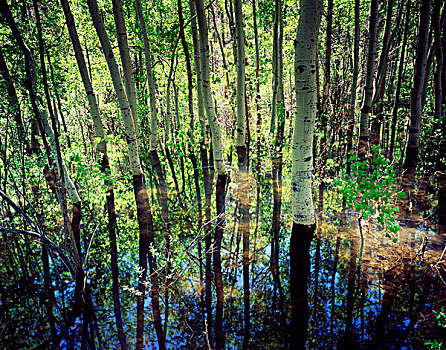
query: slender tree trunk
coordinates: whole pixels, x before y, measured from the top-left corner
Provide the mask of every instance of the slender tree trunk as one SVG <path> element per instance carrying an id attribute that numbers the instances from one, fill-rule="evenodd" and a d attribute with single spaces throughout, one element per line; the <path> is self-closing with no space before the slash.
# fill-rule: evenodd
<path id="1" fill-rule="evenodd" d="M 49 137 L 54 156 L 57 161 L 60 178 L 71 200 L 73 216 L 71 222 L 71 228 L 75 245 L 77 249 L 77 255 L 81 258 L 80 230 L 81 212 L 81 201 L 73 182 L 69 176 L 66 168 L 63 162 L 60 149 L 60 145 L 56 118 L 53 111 L 46 72 L 45 57 L 45 53 L 39 7 L 38 6 L 37 0 L 33 0 L 33 7 L 35 12 L 39 47 L 39 52 L 43 85 L 48 109 L 51 122 L 51 127 L 47 124 L 45 111 L 41 112 L 41 117 L 48 137 Z"/>
<path id="2" fill-rule="evenodd" d="M 325 171 L 325 165 L 328 151 L 327 136 L 329 105 L 329 96 L 331 72 L 332 34 L 333 10 L 333 0 L 329 0 L 327 6 L 327 15 L 326 19 L 327 23 L 326 36 L 325 63 L 325 67 L 324 82 L 322 98 L 322 107 L 320 112 L 322 128 L 322 135 L 320 141 L 320 161 L 321 167 L 320 172 L 319 199 L 318 218 L 319 224 L 317 225 L 316 242 L 315 263 L 314 276 L 315 274 L 314 285 L 314 302 L 313 304 L 314 326 L 318 328 L 318 315 L 319 281 L 320 258 L 322 215 L 324 198 L 325 181 L 324 183 Z"/>
<path id="3" fill-rule="evenodd" d="M 136 136 L 138 138 L 138 125 L 137 104 L 136 87 L 133 72 L 133 68 L 130 56 L 130 52 L 127 35 L 127 31 L 124 17 L 123 4 L 121 0 L 112 0 L 114 20 L 116 29 L 118 45 L 122 66 L 126 93 L 133 119 Z"/>
<path id="4" fill-rule="evenodd" d="M 441 133 L 443 142 L 440 143 L 440 148 L 438 153 L 437 166 L 438 171 L 437 174 L 438 202 L 438 214 L 439 234 L 445 237 L 446 235 L 446 163 L 443 156 L 446 152 L 446 133 L 446 122 L 445 109 L 442 107 L 440 116 L 441 124 Z M 446 70 L 443 64 L 441 74 L 438 72 L 441 87 L 437 87 L 437 94 L 439 95 L 441 90 L 441 102 L 442 106 L 446 106 Z M 442 53 L 437 52 L 437 70 L 440 71 L 439 65 L 443 60 L 446 54 L 446 32 L 443 28 L 443 33 L 441 39 L 441 47 Z M 446 9 L 445 5 L 443 5 L 442 20 L 443 21 L 442 26 L 444 28 L 444 20 Z M 439 98 L 439 96 L 436 96 L 436 103 Z M 438 110 L 436 105 L 436 114 Z"/>
<path id="5" fill-rule="evenodd" d="M 221 130 L 215 110 L 214 103 L 212 97 L 210 83 L 209 56 L 208 27 L 204 13 L 204 6 L 202 0 L 196 0 L 197 17 L 199 26 L 199 37 L 201 54 L 200 57 L 201 61 L 202 93 L 207 117 L 212 133 L 212 145 L 215 168 L 217 172 L 217 175 L 226 175 L 227 173 L 226 167 L 224 161 L 222 144 L 223 138 Z"/>
<path id="6" fill-rule="evenodd" d="M 249 193 L 248 170 L 247 158 L 246 135 L 247 123 L 246 112 L 245 81 L 245 42 L 242 5 L 241 0 L 234 0 L 236 34 L 237 56 L 237 87 L 236 92 L 237 114 L 237 121 L 236 138 L 235 143 L 238 157 L 239 177 L 238 199 L 240 203 L 240 214 L 239 231 L 243 238 L 243 272 L 244 298 L 244 334 L 243 349 L 248 349 L 250 336 L 250 298 L 249 275 L 249 237 L 250 231 L 249 204 Z"/>
<path id="7" fill-rule="evenodd" d="M 369 115 L 371 112 L 373 107 L 372 105 L 374 92 L 373 91 L 375 67 L 376 65 L 377 45 L 378 21 L 379 14 L 378 7 L 378 0 L 371 0 L 370 6 L 368 50 L 367 62 L 366 81 L 364 99 L 363 105 L 361 110 L 359 144 L 359 153 L 361 158 L 364 158 L 368 145 L 370 135 L 369 130 Z"/>
<path id="8" fill-rule="evenodd" d="M 386 69 L 387 65 L 390 46 L 392 37 L 391 36 L 392 16 L 393 14 L 394 0 L 389 0 L 387 3 L 387 10 L 385 26 L 383 38 L 383 42 L 380 56 L 379 61 L 375 83 L 374 94 L 372 105 L 374 105 L 378 102 L 382 83 L 385 78 Z M 396 26 L 398 28 L 398 22 Z"/>
<path id="9" fill-rule="evenodd" d="M 434 6 L 432 14 L 432 25 L 434 33 L 434 41 L 436 64 L 434 76 L 434 119 L 440 122 L 443 111 L 442 112 L 442 106 L 443 94 L 441 78 L 443 73 L 443 55 L 442 40 L 441 36 L 445 20 L 445 16 L 446 12 L 445 6 L 443 2 L 439 0 L 434 0 L 433 6 Z"/>
<path id="10" fill-rule="evenodd" d="M 206 135 L 205 112 L 203 93 L 201 67 L 201 51 L 196 22 L 196 5 L 195 0 L 191 0 L 189 1 L 191 15 L 193 19 L 191 25 L 194 53 L 195 68 L 197 76 L 198 115 L 201 127 L 200 134 L 200 155 L 202 166 L 205 197 L 205 218 L 208 223 L 211 219 L 211 205 L 212 185 L 209 172 L 209 164 L 206 146 Z M 208 228 L 206 228 L 205 233 L 205 297 L 206 317 L 207 327 L 211 327 L 212 323 L 212 275 L 211 266 L 212 262 L 211 241 L 211 236 Z"/>
<path id="11" fill-rule="evenodd" d="M 184 29 L 184 23 L 182 5 L 182 1 L 178 0 L 177 3 L 179 17 L 180 35 L 182 46 L 185 54 L 188 83 L 188 108 L 190 116 L 190 130 L 188 130 L 189 144 L 189 157 L 192 164 L 194 175 L 194 180 L 196 195 L 198 215 L 198 227 L 200 230 L 203 224 L 202 201 L 201 191 L 199 181 L 199 175 L 197 159 L 194 153 L 195 151 L 193 146 L 195 143 L 194 139 L 195 127 L 193 92 L 193 80 L 191 60 L 188 45 L 186 41 Z M 200 296 L 202 299 L 202 306 L 204 311 L 204 301 L 202 291 L 204 285 L 203 276 L 203 264 L 202 255 L 201 240 L 199 240 L 198 245 L 200 280 Z M 195 22 L 193 22 L 194 26 Z"/>
<path id="12" fill-rule="evenodd" d="M 99 14 L 98 6 L 96 0 L 87 0 L 91 17 L 101 44 L 102 50 L 105 56 L 122 114 L 124 121 L 130 163 L 130 167 L 133 177 L 133 186 L 137 210 L 137 216 L 139 228 L 139 264 L 142 271 L 139 279 L 138 288 L 140 294 L 137 299 L 137 349 L 142 349 L 144 344 L 144 310 L 145 288 L 146 279 L 148 270 L 147 265 L 148 259 L 151 279 L 151 289 L 152 305 L 154 320 L 158 341 L 158 345 L 160 349 L 165 349 L 165 339 L 161 321 L 159 305 L 158 276 L 156 268 L 156 261 L 151 252 L 150 246 L 154 244 L 154 235 L 152 215 L 147 193 L 146 186 L 140 163 L 139 150 L 133 116 L 119 72 L 119 71 L 103 21 Z"/>
<path id="13" fill-rule="evenodd" d="M 352 154 L 353 146 L 353 136 L 355 121 L 356 107 L 356 103 L 357 85 L 359 69 L 359 53 L 360 19 L 359 12 L 360 2 L 359 0 L 355 0 L 355 31 L 353 53 L 353 75 L 351 88 L 349 117 L 347 133 L 347 161 L 346 172 L 349 176 L 351 168 L 351 163 L 349 159 Z"/>
<path id="14" fill-rule="evenodd" d="M 257 177 L 256 186 L 256 218 L 254 234 L 253 261 L 256 262 L 256 252 L 257 234 L 259 223 L 260 201 L 261 175 L 261 136 L 262 119 L 260 103 L 261 98 L 260 95 L 260 62 L 259 45 L 256 8 L 256 0 L 252 0 L 253 16 L 254 36 L 255 46 L 256 62 L 255 66 L 256 82 L 256 95 L 255 99 L 256 103 L 256 110 L 257 114 L 256 125 L 256 172 Z"/>
<path id="15" fill-rule="evenodd" d="M 227 177 L 227 171 L 224 161 L 222 143 L 222 134 L 215 110 L 214 104 L 211 93 L 209 71 L 209 55 L 208 28 L 204 12 L 203 0 L 195 0 L 199 30 L 199 45 L 201 53 L 200 58 L 201 63 L 202 87 L 203 98 L 206 109 L 206 114 L 212 133 L 212 152 L 217 173 L 216 194 L 216 200 L 217 214 L 220 218 L 215 232 L 214 241 L 214 253 L 213 253 L 215 277 L 217 304 L 216 302 L 216 310 L 215 329 L 216 337 L 216 349 L 218 350 L 224 347 L 225 338 L 223 328 L 223 301 L 224 303 L 222 272 L 221 267 L 221 244 L 225 219 L 224 214 L 225 192 Z"/>
<path id="16" fill-rule="evenodd" d="M 404 27 L 403 40 L 401 48 L 399 63 L 398 72 L 394 104 L 392 112 L 391 132 L 390 136 L 389 159 L 393 160 L 394 157 L 395 139 L 398 117 L 398 110 L 400 102 L 401 90 L 402 85 L 403 73 L 405 58 L 405 53 L 407 42 L 408 33 L 410 18 L 411 4 L 411 0 L 408 0 L 406 6 L 405 23 Z"/>
<path id="17" fill-rule="evenodd" d="M 273 60 L 275 63 L 274 75 L 273 104 L 272 108 L 275 115 L 274 119 L 277 119 L 277 128 L 275 126 L 271 129 L 275 131 L 275 135 L 271 158 L 272 158 L 273 192 L 272 244 L 271 253 L 271 269 L 274 281 L 273 302 L 273 310 L 277 299 L 275 298 L 277 288 L 279 292 L 279 310 L 281 311 L 282 321 L 284 321 L 283 293 L 280 279 L 279 256 L 280 249 L 279 240 L 279 234 L 281 222 L 280 218 L 282 199 L 282 177 L 283 155 L 283 139 L 285 123 L 285 113 L 283 85 L 283 33 L 282 10 L 282 4 L 280 0 L 277 0 L 275 6 L 275 20 L 273 45 L 276 49 L 273 53 Z"/>
<path id="18" fill-rule="evenodd" d="M 57 108 L 59 112 L 62 123 L 63 128 L 67 142 L 68 148 L 71 148 L 71 141 L 68 132 L 65 118 L 64 114 L 62 110 L 62 106 L 59 94 L 54 75 L 53 67 L 51 62 L 50 51 L 47 49 L 46 51 L 49 68 L 50 69 L 51 79 L 53 85 L 57 103 Z"/>
<path id="19" fill-rule="evenodd" d="M 331 67 L 332 41 L 332 33 L 333 11 L 333 0 L 329 0 L 327 6 L 327 15 L 326 19 L 327 23 L 326 36 L 325 61 L 324 66 L 325 70 L 324 75 L 324 82 L 322 94 L 322 101 L 321 106 L 320 113 L 322 128 L 322 135 L 320 141 L 320 155 L 321 159 L 320 163 L 322 168 L 321 171 L 321 178 L 323 182 L 323 176 L 325 164 L 325 160 L 327 156 L 327 132 L 328 124 L 329 102 L 330 89 Z"/>
<path id="20" fill-rule="evenodd" d="M 334 326 L 335 304 L 335 285 L 337 268 L 339 259 L 339 255 L 340 237 L 338 236 L 336 240 L 336 244 L 335 248 L 334 257 L 333 267 L 331 279 L 331 293 L 330 291 L 331 298 L 331 302 L 330 323 L 330 349 L 334 349 Z"/>
<path id="21" fill-rule="evenodd" d="M 309 248 L 315 228 L 315 216 L 312 195 L 313 139 L 314 123 L 316 115 L 317 90 L 316 73 L 316 60 L 318 36 L 322 10 L 322 1 L 303 0 L 301 4 L 301 8 L 295 44 L 295 78 L 296 104 L 292 148 L 292 165 L 291 198 L 293 217 L 293 225 L 290 246 L 290 281 L 291 303 L 291 348 L 296 349 L 305 349 L 307 324 L 309 315 L 307 296 L 307 287 L 310 263 Z"/>
<path id="22" fill-rule="evenodd" d="M 411 113 L 409 129 L 409 137 L 406 148 L 406 152 L 404 166 L 407 175 L 414 175 L 418 156 L 422 108 L 421 107 L 421 97 L 424 80 L 426 74 L 428 46 L 429 26 L 429 22 L 431 10 L 431 0 L 421 0 L 420 15 L 418 38 L 418 43 L 416 53 L 416 59 L 414 71 L 413 86 L 411 92 Z"/>
<path id="23" fill-rule="evenodd" d="M 81 46 L 74 20 L 74 18 L 67 0 L 61 0 L 71 41 L 74 49 L 75 55 L 79 70 L 85 90 L 94 127 L 95 134 L 100 140 L 97 146 L 98 151 L 102 153 L 101 168 L 101 173 L 108 176 L 105 177 L 104 184 L 107 188 L 106 197 L 106 206 L 108 217 L 108 227 L 111 259 L 110 262 L 112 274 L 112 286 L 113 304 L 117 331 L 121 349 L 124 350 L 128 348 L 122 319 L 120 298 L 119 291 L 119 278 L 118 257 L 116 232 L 117 226 L 115 205 L 113 183 L 108 178 L 111 174 L 106 145 L 105 136 L 99 110 L 94 92 Z"/>

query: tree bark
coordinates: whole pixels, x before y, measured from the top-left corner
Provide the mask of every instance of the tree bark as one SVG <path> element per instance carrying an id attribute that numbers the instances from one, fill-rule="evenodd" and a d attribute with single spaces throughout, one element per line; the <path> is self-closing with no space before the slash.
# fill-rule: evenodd
<path id="1" fill-rule="evenodd" d="M 406 6 L 405 21 L 404 30 L 399 62 L 398 73 L 396 87 L 395 98 L 392 113 L 391 131 L 390 138 L 389 155 L 389 159 L 392 161 L 394 157 L 395 139 L 398 117 L 398 110 L 400 102 L 401 91 L 405 58 L 406 47 L 409 27 L 411 6 L 411 0 L 408 0 Z"/>
<path id="2" fill-rule="evenodd" d="M 123 4 L 121 0 L 112 0 L 114 19 L 116 29 L 118 45 L 122 66 L 126 93 L 133 119 L 136 136 L 138 139 L 138 125 L 137 104 L 136 87 L 133 72 L 133 68 L 130 56 L 130 52 L 127 35 L 127 31 L 124 17 Z"/>
<path id="3" fill-rule="evenodd" d="M 291 202 L 293 215 L 293 226 L 290 247 L 290 280 L 291 302 L 291 349 L 305 349 L 307 324 L 309 316 L 307 296 L 307 286 L 310 261 L 309 248 L 315 228 L 315 216 L 312 195 L 313 139 L 314 123 L 316 115 L 317 92 L 316 71 L 316 62 L 318 35 L 322 11 L 322 1 L 302 0 L 301 5 L 301 11 L 299 19 L 295 44 L 295 79 L 296 101 L 292 148 Z"/>
<path id="4" fill-rule="evenodd" d="M 140 163 L 140 159 L 139 150 L 133 116 L 121 78 L 119 73 L 119 69 L 102 19 L 99 14 L 99 10 L 96 0 L 87 0 L 88 5 L 91 17 L 101 44 L 102 51 L 105 56 L 124 121 L 125 131 L 131 170 L 133 177 L 133 186 L 137 210 L 137 215 L 139 230 L 139 265 L 142 272 L 141 273 L 138 284 L 138 290 L 140 294 L 137 299 L 137 340 L 136 349 L 142 349 L 144 345 L 144 310 L 145 288 L 147 273 L 147 260 L 149 263 L 150 274 L 151 280 L 151 287 L 152 307 L 156 332 L 158 340 L 158 345 L 160 349 L 165 349 L 165 339 L 161 321 L 159 302 L 158 277 L 156 266 L 156 261 L 151 252 L 150 246 L 154 244 L 154 238 L 153 221 L 145 183 Z"/>
<path id="5" fill-rule="evenodd" d="M 421 116 L 422 112 L 421 103 L 421 96 L 423 88 L 424 78 L 426 74 L 429 28 L 429 22 L 431 10 L 431 0 L 421 0 L 418 40 L 413 80 L 413 86 L 411 92 L 411 113 L 409 129 L 409 137 L 406 148 L 404 167 L 408 176 L 415 174 L 415 169 L 417 161 L 420 137 Z"/>
<path id="6" fill-rule="evenodd" d="M 249 239 L 250 229 L 249 206 L 250 206 L 249 197 L 248 167 L 247 160 L 246 134 L 247 124 L 246 112 L 245 79 L 245 41 L 242 5 L 241 0 L 234 0 L 237 54 L 237 84 L 236 93 L 237 115 L 237 124 L 235 144 L 238 156 L 239 178 L 238 199 L 240 203 L 240 215 L 239 230 L 243 238 L 243 260 L 244 310 L 244 332 L 243 349 L 248 349 L 250 336 L 250 298 L 249 275 Z"/>
<path id="7" fill-rule="evenodd" d="M 359 10 L 360 4 L 359 0 L 355 0 L 355 33 L 354 37 L 353 58 L 353 75 L 351 88 L 350 103 L 350 107 L 348 124 L 347 135 L 347 151 L 346 172 L 348 176 L 350 174 L 351 166 L 350 158 L 353 148 L 353 135 L 355 123 L 356 105 L 357 83 L 358 79 L 359 67 L 359 55 L 360 17 Z"/>
<path id="8" fill-rule="evenodd" d="M 193 41 L 195 69 L 197 77 L 198 114 L 200 125 L 200 155 L 202 166 L 204 191 L 205 193 L 205 218 L 208 223 L 211 219 L 211 209 L 212 181 L 210 177 L 209 161 L 208 160 L 206 144 L 206 135 L 205 112 L 203 94 L 201 67 L 201 53 L 200 42 L 198 36 L 196 20 L 196 5 L 195 0 L 190 0 L 189 4 L 192 18 L 191 28 Z M 208 327 L 211 327 L 212 321 L 212 285 L 211 287 L 212 275 L 211 266 L 212 262 L 211 241 L 211 236 L 208 228 L 206 228 L 205 233 L 205 296 L 206 320 Z"/>
<path id="9" fill-rule="evenodd" d="M 366 81 L 363 105 L 361 109 L 359 142 L 359 154 L 361 159 L 364 159 L 367 149 L 370 135 L 369 128 L 369 115 L 372 110 L 373 97 L 374 93 L 373 89 L 377 50 L 377 43 L 378 21 L 379 14 L 378 9 L 378 0 L 371 0 L 370 8 L 369 27 L 369 36 L 367 62 Z"/>

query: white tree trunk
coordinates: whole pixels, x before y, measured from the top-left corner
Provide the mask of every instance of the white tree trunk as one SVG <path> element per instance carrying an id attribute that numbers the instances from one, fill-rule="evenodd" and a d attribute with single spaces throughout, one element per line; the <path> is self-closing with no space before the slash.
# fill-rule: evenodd
<path id="1" fill-rule="evenodd" d="M 127 141 L 130 166 L 133 176 L 141 175 L 142 171 L 140 163 L 139 149 L 136 130 L 132 113 L 120 74 L 119 68 L 116 61 L 103 21 L 99 14 L 99 10 L 96 0 L 88 0 L 87 2 L 89 7 L 90 13 L 102 47 L 103 52 L 107 62 L 114 87 L 124 121 L 126 141 Z"/>
<path id="2" fill-rule="evenodd" d="M 215 110 L 211 92 L 210 81 L 209 54 L 208 31 L 207 23 L 205 18 L 203 0 L 196 0 L 198 24 L 199 24 L 199 36 L 201 55 L 202 91 L 208 120 L 212 133 L 212 144 L 215 166 L 218 175 L 226 175 L 227 171 L 223 156 L 223 139 L 221 130 Z"/>
<path id="3" fill-rule="evenodd" d="M 126 28 L 123 9 L 123 5 L 121 0 L 113 0 L 113 11 L 116 29 L 118 44 L 122 66 L 126 92 L 134 122 L 136 135 L 138 136 L 137 102 L 136 89 L 133 73 L 133 69 L 131 60 Z"/>
<path id="4" fill-rule="evenodd" d="M 193 42 L 194 54 L 194 62 L 197 78 L 197 88 L 198 110 L 198 117 L 200 124 L 200 142 L 205 143 L 206 137 L 205 109 L 204 106 L 202 87 L 201 63 L 201 53 L 200 44 L 198 38 L 198 30 L 196 24 L 196 6 L 194 0 L 189 1 L 190 8 L 191 18 L 192 16 L 191 29 Z"/>
<path id="5" fill-rule="evenodd" d="M 145 19 L 143 14 L 140 0 L 136 0 L 135 4 L 139 21 L 144 43 L 144 49 L 146 66 L 150 100 L 151 118 L 150 141 L 150 151 L 157 149 L 157 114 L 156 93 L 155 86 L 154 75 L 152 67 L 151 56 L 150 43 L 148 37 Z"/>
<path id="6" fill-rule="evenodd" d="M 301 0 L 301 10 L 295 44 L 295 78 L 296 106 L 292 147 L 292 171 L 291 198 L 294 224 L 310 225 L 315 223 L 315 218 L 311 188 L 313 165 L 313 134 L 317 103 L 316 58 L 319 26 L 321 17 L 322 0 Z"/>
<path id="7" fill-rule="evenodd" d="M 90 113 L 92 117 L 95 132 L 95 136 L 101 139 L 96 148 L 102 153 L 106 153 L 106 144 L 104 140 L 104 131 L 94 91 L 89 77 L 84 57 L 75 25 L 74 18 L 70 8 L 68 0 L 61 0 L 62 5 L 65 16 L 68 29 L 73 46 L 79 70 L 86 92 L 89 105 Z"/>
<path id="8" fill-rule="evenodd" d="M 243 26 L 243 17 L 241 0 L 235 0 L 234 7 L 235 5 L 236 31 L 237 53 L 237 82 L 236 101 L 237 105 L 236 138 L 235 146 L 238 147 L 245 146 L 246 126 L 245 96 L 245 38 Z"/>
<path id="9" fill-rule="evenodd" d="M 369 117 L 372 107 L 374 92 L 374 79 L 376 62 L 377 48 L 378 11 L 378 0 L 372 0 L 371 5 L 369 23 L 370 23 L 369 30 L 369 37 L 368 50 L 367 65 L 366 82 L 363 106 L 361 110 L 360 123 L 360 138 L 364 140 L 368 139 L 370 135 L 369 128 Z"/>

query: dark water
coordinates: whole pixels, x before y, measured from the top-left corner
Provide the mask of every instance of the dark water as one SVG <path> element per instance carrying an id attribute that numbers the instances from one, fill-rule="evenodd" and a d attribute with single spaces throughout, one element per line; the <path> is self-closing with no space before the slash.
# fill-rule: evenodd
<path id="1" fill-rule="evenodd" d="M 401 221 L 398 243 L 394 243 L 377 229 L 373 219 L 362 224 L 365 237 L 361 263 L 359 268 L 360 240 L 357 218 L 352 212 L 341 213 L 341 197 L 334 192 L 328 192 L 311 247 L 311 267 L 307 301 L 310 308 L 307 343 L 307 349 L 428 349 L 426 342 L 435 340 L 441 343 L 446 339 L 445 328 L 438 325 L 435 312 L 446 306 L 445 259 L 442 255 L 446 240 L 437 231 L 431 220 L 415 215 Z M 45 291 L 40 260 L 41 247 L 25 238 L 3 236 L 1 249 L 0 290 L 1 294 L 0 349 L 27 349 L 40 344 L 51 336 L 43 300 L 49 297 Z M 280 286 L 274 284 L 270 268 L 271 244 L 271 200 L 261 200 L 259 224 L 254 245 L 255 213 L 251 227 L 251 264 L 250 268 L 251 312 L 251 332 L 250 349 L 288 349 L 290 313 L 289 278 L 289 241 L 291 230 L 288 190 L 284 188 L 280 250 Z M 197 231 L 181 225 L 173 227 L 178 238 L 173 243 L 173 270 L 166 276 L 166 262 L 161 248 L 158 255 L 158 263 L 160 270 L 160 298 L 164 324 L 166 304 L 165 291 L 169 289 L 167 335 L 167 347 L 171 349 L 200 349 L 213 348 L 213 325 L 205 322 L 203 286 L 200 282 L 197 244 L 192 244 L 186 253 L 185 249 L 196 237 Z M 244 328 L 243 303 L 242 246 L 236 223 L 236 202 L 231 187 L 228 192 L 227 219 L 222 254 L 225 303 L 224 308 L 224 331 L 227 349 L 242 349 Z M 86 263 L 87 279 L 92 291 L 99 336 L 96 341 L 96 348 L 111 349 L 119 348 L 113 310 L 111 287 L 111 274 L 106 236 L 100 226 L 95 233 Z M 124 215 L 120 215 L 119 259 L 122 311 L 129 346 L 134 347 L 136 330 L 136 297 L 138 269 L 136 226 Z M 50 260 L 51 272 L 51 289 L 55 296 L 54 312 L 56 320 L 56 332 L 61 332 L 73 298 L 74 284 L 56 259 Z M 77 349 L 81 347 L 83 320 L 79 318 L 61 344 L 61 348 Z M 146 349 L 158 349 L 153 323 L 150 298 L 146 298 Z M 261 198 L 271 198 L 270 190 L 265 189 Z M 213 285 L 213 304 L 215 308 L 215 286 Z M 85 238 L 87 247 L 91 238 L 91 234 Z M 255 209 L 254 196 L 251 211 Z"/>

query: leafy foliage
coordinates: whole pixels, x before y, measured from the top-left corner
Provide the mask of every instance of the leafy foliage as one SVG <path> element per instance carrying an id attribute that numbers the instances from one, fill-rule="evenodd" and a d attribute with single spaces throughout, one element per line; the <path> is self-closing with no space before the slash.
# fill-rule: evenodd
<path id="1" fill-rule="evenodd" d="M 356 210 L 359 215 L 360 219 L 366 220 L 375 217 L 388 238 L 392 237 L 394 242 L 398 240 L 397 235 L 400 227 L 396 219 L 396 214 L 399 210 L 398 207 L 394 207 L 391 200 L 396 192 L 393 186 L 396 180 L 396 173 L 391 163 L 384 155 L 382 150 L 376 146 L 372 146 L 372 153 L 368 154 L 365 160 L 360 160 L 358 156 L 352 156 L 348 159 L 351 163 L 351 174 L 344 174 L 341 178 L 337 178 L 335 181 L 346 201 L 347 206 Z M 404 192 L 397 192 L 398 197 L 404 198 Z"/>

